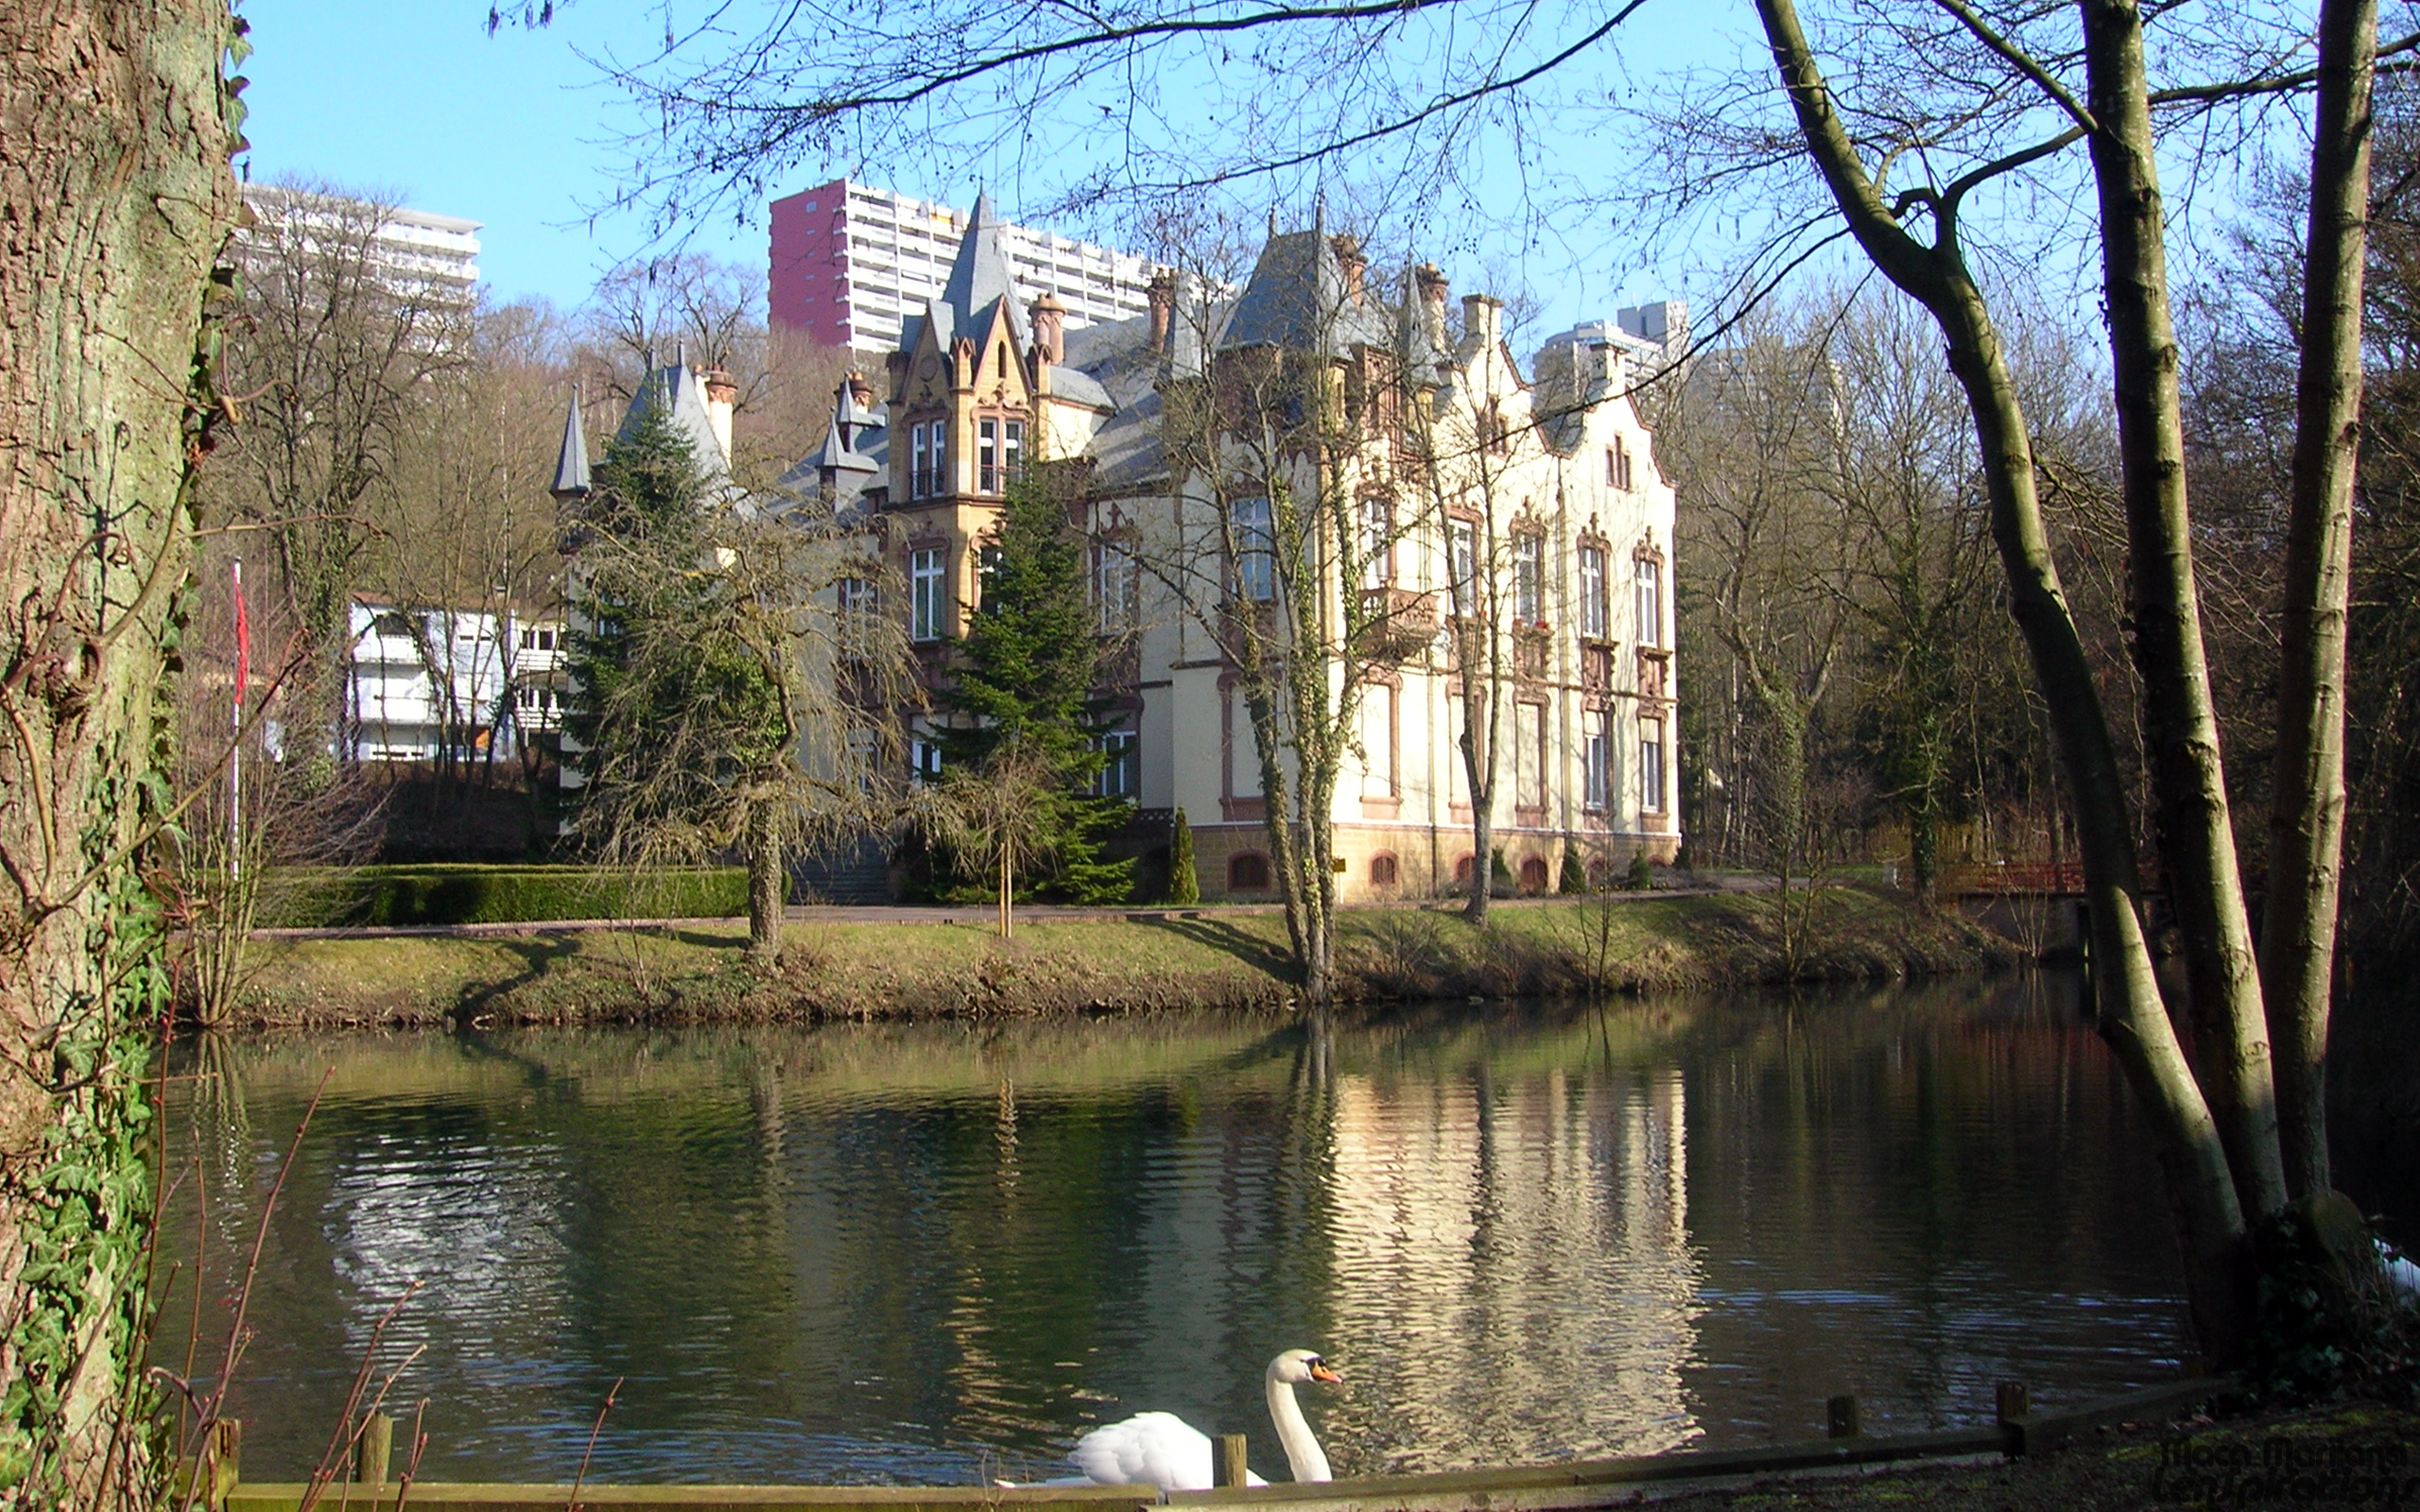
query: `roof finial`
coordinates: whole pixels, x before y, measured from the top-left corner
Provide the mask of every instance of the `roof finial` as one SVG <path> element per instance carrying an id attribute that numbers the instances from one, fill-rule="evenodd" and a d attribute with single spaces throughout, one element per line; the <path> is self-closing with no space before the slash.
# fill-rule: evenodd
<path id="1" fill-rule="evenodd" d="M 1278 229 L 1278 213 L 1273 201 L 1268 210 L 1267 233 L 1268 239 L 1273 241 L 1279 233 Z"/>

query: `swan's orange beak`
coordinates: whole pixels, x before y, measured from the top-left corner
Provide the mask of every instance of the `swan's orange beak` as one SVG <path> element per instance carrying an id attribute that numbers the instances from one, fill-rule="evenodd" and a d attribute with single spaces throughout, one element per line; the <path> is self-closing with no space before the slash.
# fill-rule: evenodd
<path id="1" fill-rule="evenodd" d="M 1309 1362 L 1308 1369 L 1312 1379 L 1317 1382 L 1331 1383 L 1341 1383 L 1343 1379 L 1340 1375 L 1322 1361 Z"/>

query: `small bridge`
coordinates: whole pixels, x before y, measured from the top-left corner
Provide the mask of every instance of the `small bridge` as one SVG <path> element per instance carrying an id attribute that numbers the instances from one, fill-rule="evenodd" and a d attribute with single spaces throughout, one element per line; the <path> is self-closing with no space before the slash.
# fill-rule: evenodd
<path id="1" fill-rule="evenodd" d="M 1960 863 L 1942 868 L 1937 887 L 1944 895 L 1960 899 L 2032 897 L 2053 899 L 2080 899 L 2085 894 L 2083 869 L 2081 861 L 2031 862 Z"/>

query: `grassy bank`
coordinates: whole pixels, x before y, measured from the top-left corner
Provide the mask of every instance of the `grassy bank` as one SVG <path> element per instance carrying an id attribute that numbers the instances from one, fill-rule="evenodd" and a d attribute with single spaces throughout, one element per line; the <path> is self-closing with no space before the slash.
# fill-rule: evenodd
<path id="1" fill-rule="evenodd" d="M 790 925 L 779 972 L 751 971 L 737 925 L 703 923 L 643 931 L 261 941 L 240 1020 L 254 1025 L 480 1022 L 544 1023 L 1062 1014 L 1279 1004 L 1290 997 L 1282 917 L 1204 910 L 1197 917 L 1032 922 L 1009 943 L 963 924 L 837 922 Z M 1339 954 L 1345 995 L 1361 1000 L 1517 995 L 1940 974 L 2003 963 L 2013 954 L 1994 936 L 1880 894 L 1844 887 L 1793 905 L 1789 949 L 1771 895 L 1630 897 L 1500 905 L 1487 930 L 1474 930 L 1453 914 L 1406 910 L 1351 911 L 1339 923 Z"/>

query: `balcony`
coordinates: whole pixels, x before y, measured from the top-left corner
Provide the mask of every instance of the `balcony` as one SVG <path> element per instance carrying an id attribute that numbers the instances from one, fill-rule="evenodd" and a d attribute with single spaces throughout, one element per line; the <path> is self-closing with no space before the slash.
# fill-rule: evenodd
<path id="1" fill-rule="evenodd" d="M 1551 630 L 1546 624 L 1515 624 L 1513 630 L 1513 669 L 1515 676 L 1527 679 L 1545 679 L 1548 674 L 1551 662 Z"/>
<path id="2" fill-rule="evenodd" d="M 1612 691 L 1613 646 L 1601 644 L 1583 643 L 1581 651 L 1581 678 L 1582 693 L 1602 697 Z"/>
<path id="3" fill-rule="evenodd" d="M 1439 626 L 1435 595 L 1387 586 L 1361 591 L 1361 608 L 1366 653 L 1371 660 L 1400 662 L 1421 657 L 1435 641 Z"/>

